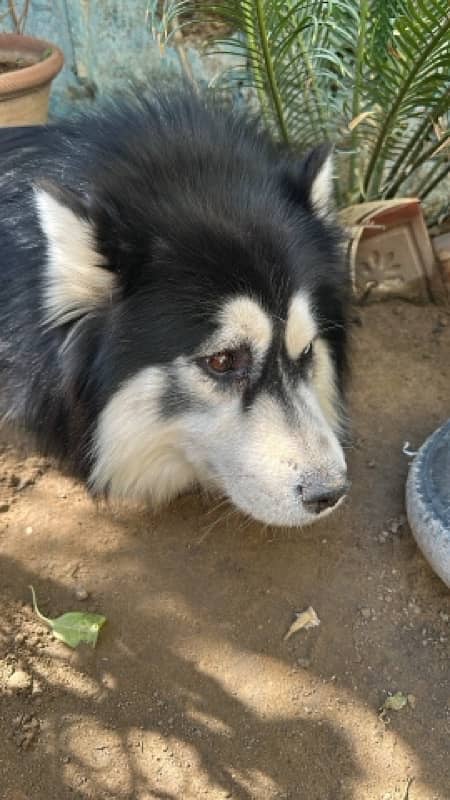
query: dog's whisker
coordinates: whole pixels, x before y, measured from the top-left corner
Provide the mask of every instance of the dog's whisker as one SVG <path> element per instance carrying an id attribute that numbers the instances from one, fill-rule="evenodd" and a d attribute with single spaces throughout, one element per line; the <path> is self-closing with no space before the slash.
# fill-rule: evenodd
<path id="1" fill-rule="evenodd" d="M 230 504 L 230 500 L 229 499 L 225 497 L 217 504 L 211 508 L 206 512 L 205 511 L 206 516 L 209 516 L 213 514 L 225 506 Z"/>
<path id="2" fill-rule="evenodd" d="M 211 523 L 197 540 L 195 544 L 202 544 L 210 535 L 217 526 L 222 523 L 226 523 L 231 517 L 241 515 L 238 509 L 231 507 L 227 513 L 220 515 L 218 519 L 214 520 L 212 524 Z"/>

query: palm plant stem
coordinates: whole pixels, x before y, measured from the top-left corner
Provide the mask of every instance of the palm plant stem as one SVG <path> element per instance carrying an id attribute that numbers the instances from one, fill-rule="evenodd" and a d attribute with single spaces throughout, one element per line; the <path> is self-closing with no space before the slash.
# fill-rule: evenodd
<path id="1" fill-rule="evenodd" d="M 358 39 L 356 53 L 355 74 L 352 101 L 352 119 L 355 120 L 358 116 L 360 112 L 362 73 L 364 58 L 364 45 L 369 6 L 368 0 L 361 0 L 360 5 Z M 359 132 L 356 125 L 352 132 L 351 139 L 351 146 L 352 152 L 350 164 L 349 189 L 351 195 L 355 190 L 355 186 L 358 175 L 358 160 L 359 156 L 358 149 Z"/>
<path id="2" fill-rule="evenodd" d="M 318 95 L 316 84 L 316 78 L 304 39 L 303 35 L 299 32 L 298 42 L 304 65 L 308 76 L 307 80 L 308 84 L 308 89 L 311 93 L 314 106 L 316 110 L 320 126 L 320 133 L 323 138 L 326 138 L 326 125 L 321 103 L 321 100 Z M 307 98 L 306 91 L 303 97 Z"/>
<path id="3" fill-rule="evenodd" d="M 389 197 L 392 196 L 390 188 L 391 183 L 396 179 L 399 170 L 406 159 L 407 165 L 415 161 L 422 149 L 424 142 L 432 131 L 434 124 L 442 114 L 445 114 L 448 109 L 449 95 L 447 87 L 443 94 L 437 101 L 432 108 L 428 110 L 422 123 L 416 127 L 412 135 L 409 140 L 405 142 L 399 155 L 392 166 L 384 182 L 385 196 Z"/>
<path id="4" fill-rule="evenodd" d="M 289 137 L 281 99 L 278 88 L 270 52 L 262 0 L 255 0 L 256 15 L 264 61 L 266 67 L 269 86 L 272 99 L 278 122 L 280 132 L 283 139 L 287 144 L 289 141 Z"/>
<path id="5" fill-rule="evenodd" d="M 424 138 L 432 127 L 432 121 L 427 117 L 415 130 L 409 141 L 405 145 L 389 171 L 384 184 L 388 187 L 396 177 L 400 168 L 405 160 L 410 161 L 415 158 L 417 154 L 422 148 Z"/>
<path id="6" fill-rule="evenodd" d="M 419 157 L 412 163 L 408 163 L 404 170 L 400 174 L 395 182 L 391 186 L 388 193 L 386 193 L 386 197 L 391 197 L 395 195 L 403 182 L 419 167 L 435 154 L 438 149 L 442 146 L 443 142 L 447 141 L 450 137 L 450 131 L 447 131 L 439 142 L 435 142 L 430 147 L 423 151 Z"/>
<path id="7" fill-rule="evenodd" d="M 446 176 L 450 171 L 450 162 L 446 161 L 441 170 L 437 168 L 442 166 L 442 162 L 438 162 L 432 170 L 428 173 L 427 177 L 417 189 L 417 194 L 420 200 L 423 201 L 425 197 L 433 191 L 436 187 Z M 437 173 L 432 181 L 429 182 L 431 175 L 436 172 Z"/>
<path id="8" fill-rule="evenodd" d="M 247 64 L 249 65 L 252 75 L 253 85 L 256 89 L 259 101 L 263 114 L 267 115 L 268 102 L 265 87 L 263 82 L 257 74 L 254 68 L 255 60 L 260 56 L 257 44 L 257 36 L 253 20 L 249 20 L 246 22 L 245 29 L 247 56 Z"/>
<path id="9" fill-rule="evenodd" d="M 399 155 L 392 166 L 385 180 L 385 185 L 388 186 L 395 178 L 404 161 L 413 161 L 422 148 L 423 142 L 431 131 L 434 123 L 438 118 L 448 110 L 449 98 L 448 88 L 446 88 L 443 94 L 437 101 L 432 108 L 428 109 L 425 117 L 421 124 L 416 127 L 408 142 L 406 141 Z"/>

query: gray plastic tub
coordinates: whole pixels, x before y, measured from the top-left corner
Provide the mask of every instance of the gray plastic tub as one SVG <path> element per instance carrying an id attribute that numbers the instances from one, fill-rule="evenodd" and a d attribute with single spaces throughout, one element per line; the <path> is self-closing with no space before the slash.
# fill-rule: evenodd
<path id="1" fill-rule="evenodd" d="M 406 488 L 406 507 L 410 527 L 420 549 L 438 576 L 450 587 L 450 420 L 449 420 L 431 435 L 420 448 L 411 465 Z"/>

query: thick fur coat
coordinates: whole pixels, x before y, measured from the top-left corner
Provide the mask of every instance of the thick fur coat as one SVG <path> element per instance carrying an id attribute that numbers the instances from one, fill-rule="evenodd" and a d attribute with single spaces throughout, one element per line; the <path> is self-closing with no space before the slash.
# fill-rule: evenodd
<path id="1" fill-rule="evenodd" d="M 328 146 L 321 146 L 300 159 L 272 142 L 255 123 L 222 107 L 182 92 L 114 104 L 95 114 L 41 128 L 0 130 L 0 413 L 4 419 L 33 434 L 40 449 L 61 460 L 95 493 L 148 502 L 164 501 L 198 483 L 227 495 L 240 509 L 267 523 L 300 526 L 335 506 L 346 491 L 346 467 L 340 439 L 342 434 L 348 280 L 340 232 L 330 212 L 332 165 Z"/>

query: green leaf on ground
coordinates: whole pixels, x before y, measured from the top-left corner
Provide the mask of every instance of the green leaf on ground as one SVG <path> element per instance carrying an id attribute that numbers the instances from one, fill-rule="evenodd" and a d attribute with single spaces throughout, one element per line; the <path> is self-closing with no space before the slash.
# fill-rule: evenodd
<path id="1" fill-rule="evenodd" d="M 100 630 L 106 621 L 106 617 L 99 614 L 87 612 L 68 612 L 54 619 L 47 618 L 40 612 L 37 603 L 34 588 L 30 585 L 33 601 L 33 607 L 35 612 L 41 621 L 45 623 L 52 631 L 54 636 L 72 648 L 76 648 L 79 644 L 83 642 L 95 647 Z"/>
<path id="2" fill-rule="evenodd" d="M 390 710 L 394 711 L 398 711 L 405 707 L 408 702 L 408 697 L 401 692 L 396 692 L 393 696 L 388 696 L 383 704 L 382 709 L 385 711 Z"/>

